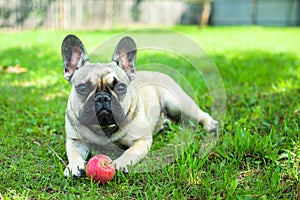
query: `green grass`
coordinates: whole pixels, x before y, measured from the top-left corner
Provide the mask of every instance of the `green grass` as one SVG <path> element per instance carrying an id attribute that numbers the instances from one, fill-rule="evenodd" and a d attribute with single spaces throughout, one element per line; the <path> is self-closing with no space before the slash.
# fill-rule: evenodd
<path id="1" fill-rule="evenodd" d="M 299 139 L 300 113 L 300 52 L 300 28 L 227 27 L 210 27 L 200 30 L 196 27 L 175 27 L 174 29 L 193 39 L 202 46 L 218 67 L 223 79 L 227 96 L 226 119 L 222 128 L 221 135 L 210 155 L 202 157 L 200 153 L 202 128 L 197 129 L 194 142 L 187 147 L 173 163 L 157 171 L 129 174 L 117 173 L 113 181 L 105 185 L 98 185 L 85 178 L 76 180 L 63 177 L 64 164 L 59 158 L 67 162 L 65 147 L 64 114 L 70 86 L 63 78 L 60 51 L 61 40 L 70 32 L 64 31 L 38 31 L 0 32 L 0 139 L 0 199 L 32 199 L 97 199 L 101 198 L 166 199 L 296 199 L 299 188 L 299 175 L 300 143 Z M 89 53 L 100 43 L 122 31 L 121 30 L 105 31 L 75 32 L 84 42 Z M 197 94 L 199 105 L 209 111 L 210 101 L 205 84 L 193 82 L 193 73 L 187 78 Z M 175 137 L 177 127 L 175 124 L 171 131 L 155 137 L 153 149 L 159 149 Z M 185 67 L 186 63 L 158 55 L 154 55 L 156 61 L 162 59 L 169 66 L 179 69 Z M 21 74 L 5 73 L 5 66 L 14 66 L 18 64 L 29 71 Z M 154 58 L 146 54 L 139 57 L 137 64 L 144 64 Z"/>

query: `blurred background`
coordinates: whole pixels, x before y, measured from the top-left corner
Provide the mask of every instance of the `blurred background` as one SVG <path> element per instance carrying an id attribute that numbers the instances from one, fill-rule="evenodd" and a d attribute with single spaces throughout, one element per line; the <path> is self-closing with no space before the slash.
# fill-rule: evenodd
<path id="1" fill-rule="evenodd" d="M 139 27 L 148 26 L 169 26 L 181 24 L 197 24 L 201 26 L 209 24 L 214 26 L 227 25 L 252 25 L 275 26 L 300 26 L 300 0 L 163 0 L 165 1 L 157 0 L 0 0 L 0 28 L 25 29 L 36 29 L 40 28 L 47 29 L 62 29 L 85 30 L 90 29 Z"/>

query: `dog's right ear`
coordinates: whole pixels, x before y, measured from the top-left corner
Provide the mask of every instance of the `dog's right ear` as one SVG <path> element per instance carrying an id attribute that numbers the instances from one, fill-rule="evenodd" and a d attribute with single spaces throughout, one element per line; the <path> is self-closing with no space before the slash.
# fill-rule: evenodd
<path id="1" fill-rule="evenodd" d="M 80 40 L 74 35 L 70 35 L 66 36 L 62 43 L 61 50 L 63 60 L 64 68 L 64 76 L 66 80 L 70 81 L 75 71 L 84 65 L 85 62 L 89 60 L 84 46 Z"/>

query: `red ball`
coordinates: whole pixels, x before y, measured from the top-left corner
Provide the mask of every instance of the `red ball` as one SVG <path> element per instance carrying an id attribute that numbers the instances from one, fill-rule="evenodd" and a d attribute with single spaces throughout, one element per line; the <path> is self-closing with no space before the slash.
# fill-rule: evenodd
<path id="1" fill-rule="evenodd" d="M 91 178 L 94 182 L 101 183 L 103 184 L 108 182 L 108 181 L 112 180 L 115 174 L 115 168 L 111 159 L 107 156 L 102 154 L 97 154 L 99 155 L 96 155 L 89 160 L 86 167 L 86 171 L 87 177 Z"/>

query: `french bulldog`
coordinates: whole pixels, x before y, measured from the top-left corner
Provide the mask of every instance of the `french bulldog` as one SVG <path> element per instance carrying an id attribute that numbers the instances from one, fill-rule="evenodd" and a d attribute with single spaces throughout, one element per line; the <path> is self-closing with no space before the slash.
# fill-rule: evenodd
<path id="1" fill-rule="evenodd" d="M 174 120 L 179 120 L 183 117 L 202 124 L 205 130 L 211 132 L 216 131 L 218 124 L 208 113 L 202 111 L 197 105 L 170 76 L 159 72 L 147 71 L 140 71 L 136 72 L 136 56 L 137 50 L 136 45 L 133 39 L 129 37 L 122 38 L 117 45 L 113 53 L 112 60 L 108 63 L 94 63 L 90 62 L 85 48 L 82 42 L 74 35 L 67 35 L 63 41 L 61 49 L 64 68 L 64 78 L 70 82 L 72 86 L 67 105 L 65 119 L 66 141 L 66 150 L 69 163 L 64 172 L 65 176 L 79 177 L 83 175 L 87 157 L 91 153 L 103 153 L 115 155 L 114 164 L 117 170 L 122 170 L 127 172 L 129 166 L 133 166 L 140 160 L 145 158 L 153 142 L 153 135 L 163 117 Z"/>

